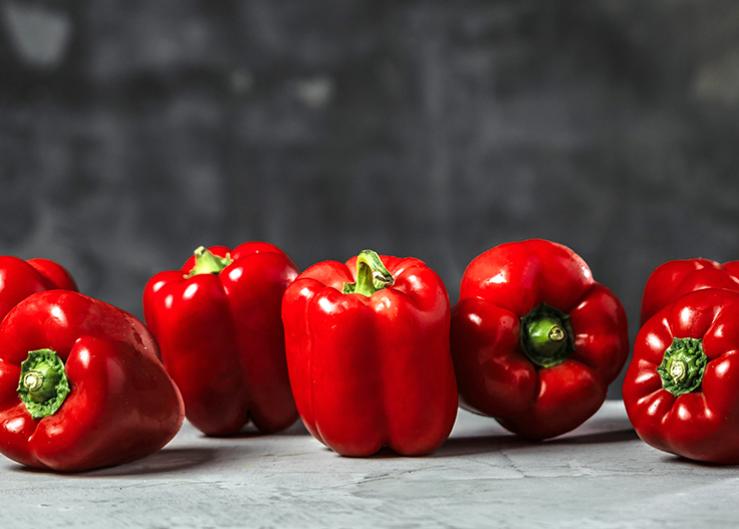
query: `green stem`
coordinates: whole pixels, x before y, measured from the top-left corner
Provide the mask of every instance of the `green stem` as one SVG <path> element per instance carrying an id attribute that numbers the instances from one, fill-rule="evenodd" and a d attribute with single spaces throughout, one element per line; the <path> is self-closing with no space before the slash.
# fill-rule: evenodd
<path id="1" fill-rule="evenodd" d="M 356 293 L 366 296 L 370 296 L 377 291 L 390 286 L 394 283 L 394 279 L 391 273 L 387 269 L 378 254 L 371 250 L 362 250 L 358 255 L 356 263 L 357 269 L 355 283 L 345 283 L 343 289 L 343 293 Z"/>
<path id="2" fill-rule="evenodd" d="M 521 348 L 528 358 L 538 366 L 546 368 L 555 366 L 563 362 L 574 350 L 574 335 L 569 320 L 569 316 L 555 308 L 542 303 L 521 319 L 520 332 L 520 338 Z"/>
<path id="3" fill-rule="evenodd" d="M 234 261 L 228 252 L 225 257 L 217 256 L 203 246 L 199 246 L 194 252 L 195 264 L 185 276 L 187 278 L 202 274 L 218 274 Z"/>
<path id="4" fill-rule="evenodd" d="M 674 338 L 672 344 L 665 350 L 663 359 L 657 369 L 662 381 L 663 388 L 675 396 L 686 394 L 698 390 L 701 386 L 704 373 L 708 360 L 703 349 L 701 340 L 693 338 Z"/>
<path id="5" fill-rule="evenodd" d="M 38 419 L 54 414 L 61 407 L 71 390 L 63 362 L 56 352 L 50 349 L 41 349 L 28 351 L 28 355 L 21 365 L 21 372 L 17 389 L 18 395 L 32 417 Z"/>

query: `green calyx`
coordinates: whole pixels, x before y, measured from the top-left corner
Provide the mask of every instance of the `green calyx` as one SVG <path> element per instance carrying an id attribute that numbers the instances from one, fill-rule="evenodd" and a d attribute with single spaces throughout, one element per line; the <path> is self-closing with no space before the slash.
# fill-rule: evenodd
<path id="1" fill-rule="evenodd" d="M 362 250 L 358 255 L 356 263 L 357 268 L 356 277 L 356 282 L 352 283 L 346 282 L 343 287 L 343 294 L 354 293 L 370 296 L 375 292 L 382 289 L 393 285 L 394 279 L 392 275 L 384 265 L 380 257 L 375 251 L 369 250 Z"/>
<path id="2" fill-rule="evenodd" d="M 58 411 L 71 391 L 70 385 L 66 374 L 63 361 L 52 349 L 40 349 L 27 352 L 29 356 L 21 363 L 21 372 L 17 391 L 20 398 L 33 418 L 38 419 L 52 415 Z"/>
<path id="3" fill-rule="evenodd" d="M 701 385 L 708 359 L 703 349 L 701 340 L 693 338 L 674 338 L 672 343 L 665 351 L 663 359 L 657 369 L 662 381 L 663 388 L 675 396 L 686 394 L 698 390 Z"/>
<path id="4" fill-rule="evenodd" d="M 217 274 L 230 265 L 234 261 L 228 252 L 225 257 L 217 256 L 203 246 L 199 246 L 194 252 L 195 264 L 185 276 L 187 278 L 202 274 Z"/>
<path id="5" fill-rule="evenodd" d="M 521 318 L 520 327 L 520 342 L 522 350 L 529 359 L 538 366 L 544 368 L 552 367 L 562 363 L 574 350 L 574 336 L 568 315 L 553 307 L 544 304 L 540 304 L 525 316 Z"/>

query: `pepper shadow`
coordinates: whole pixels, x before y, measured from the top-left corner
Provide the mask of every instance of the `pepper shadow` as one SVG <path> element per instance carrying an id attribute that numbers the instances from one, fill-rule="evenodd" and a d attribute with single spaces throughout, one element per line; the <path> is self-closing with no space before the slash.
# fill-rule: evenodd
<path id="1" fill-rule="evenodd" d="M 479 430 L 469 434 L 450 437 L 444 445 L 433 455 L 437 457 L 454 457 L 538 446 L 559 446 L 619 443 L 637 440 L 638 436 L 626 418 L 610 419 L 593 418 L 586 424 L 588 430 L 597 430 L 568 435 L 540 441 L 522 438 L 511 433 L 500 433 L 496 422 L 491 418 L 491 429 L 495 428 L 496 432 L 489 434 Z"/>
<path id="2" fill-rule="evenodd" d="M 150 475 L 164 475 L 190 471 L 194 468 L 203 467 L 221 459 L 218 448 L 202 447 L 188 447 L 186 448 L 165 448 L 156 453 L 142 459 L 116 466 L 81 472 L 65 472 L 61 473 L 50 470 L 26 467 L 18 465 L 9 469 L 14 472 L 53 475 L 58 475 L 66 477 L 97 478 L 122 477 L 132 477 Z"/>
<path id="3" fill-rule="evenodd" d="M 725 464 L 694 460 L 675 454 L 661 453 L 660 462 L 682 468 L 693 473 L 698 468 L 712 471 L 725 469 L 728 471 L 735 472 L 738 467 L 739 469 L 739 463 L 735 464 Z"/>
<path id="4" fill-rule="evenodd" d="M 251 423 L 242 430 L 233 434 L 219 435 L 207 435 L 200 432 L 200 437 L 204 439 L 242 439 L 257 438 L 271 436 L 296 436 L 309 435 L 307 430 L 301 421 L 297 420 L 295 423 L 286 429 L 277 432 L 267 433 L 263 433 L 256 429 Z"/>
<path id="5" fill-rule="evenodd" d="M 437 450 L 431 454 L 423 454 L 416 456 L 410 456 L 399 454 L 386 446 L 382 447 L 379 451 L 369 456 L 343 456 L 337 453 L 330 448 L 319 444 L 321 450 L 332 453 L 339 457 L 345 457 L 349 459 L 380 459 L 437 457 L 435 458 L 468 456 L 518 448 L 527 448 L 539 446 L 561 446 L 618 443 L 639 440 L 627 418 L 601 418 L 595 417 L 586 423 L 588 429 L 594 431 L 537 441 L 522 438 L 512 433 L 500 433 L 500 427 L 494 419 L 490 418 L 490 429 L 496 433 L 486 433 L 485 429 L 478 428 L 473 432 L 468 432 L 462 435 L 453 435 Z"/>

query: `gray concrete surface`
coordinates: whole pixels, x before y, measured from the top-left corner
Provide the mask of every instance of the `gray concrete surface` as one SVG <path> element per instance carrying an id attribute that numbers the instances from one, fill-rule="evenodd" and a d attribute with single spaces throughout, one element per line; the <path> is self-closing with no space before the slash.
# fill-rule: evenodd
<path id="1" fill-rule="evenodd" d="M 276 436 L 205 439 L 187 424 L 170 446 L 154 456 L 129 465 L 75 476 L 62 476 L 25 470 L 5 460 L 0 463 L 0 528 L 9 529 L 20 527 L 193 528 L 221 527 L 403 527 L 445 528 L 449 527 L 622 528 L 694 528 L 735 527 L 739 524 L 739 480 L 736 469 L 697 465 L 655 451 L 638 440 L 629 425 L 620 402 L 611 401 L 583 427 L 562 438 L 539 445 L 520 442 L 487 419 L 462 412 L 450 440 L 435 456 L 423 458 L 401 458 L 385 455 L 370 459 L 343 459 L 321 446 L 298 427 Z"/>

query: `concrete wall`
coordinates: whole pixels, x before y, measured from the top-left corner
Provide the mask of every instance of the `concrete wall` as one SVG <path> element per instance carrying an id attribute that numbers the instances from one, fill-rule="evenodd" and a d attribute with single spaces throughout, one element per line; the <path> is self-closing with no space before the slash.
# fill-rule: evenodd
<path id="1" fill-rule="evenodd" d="M 111 2 L 0 0 L 0 253 L 50 256 L 68 264 L 84 290 L 138 313 L 143 283 L 157 269 L 176 267 L 196 245 L 266 239 L 283 246 L 302 267 L 324 258 L 345 258 L 364 247 L 422 257 L 439 270 L 455 299 L 460 275 L 469 259 L 495 243 L 537 235 L 571 245 L 589 261 L 596 276 L 621 295 L 635 326 L 642 286 L 652 268 L 666 259 L 702 255 L 722 260 L 739 258 L 739 6 L 736 2 L 601 0 L 586 2 L 487 1 L 471 2 L 318 1 L 200 2 L 181 0 Z"/>

